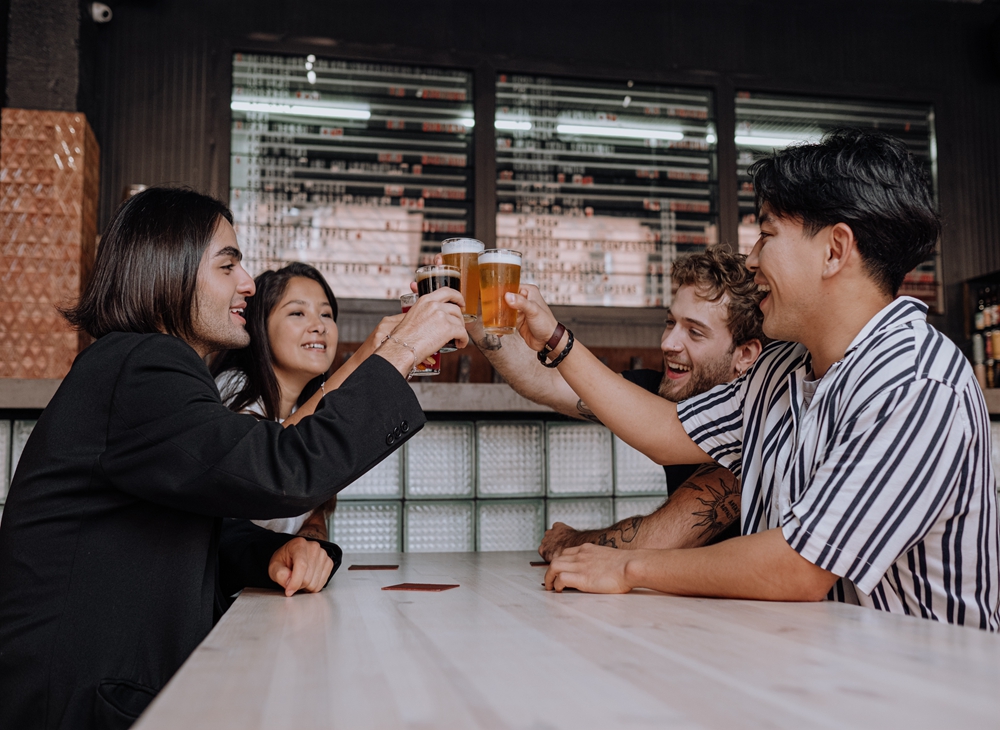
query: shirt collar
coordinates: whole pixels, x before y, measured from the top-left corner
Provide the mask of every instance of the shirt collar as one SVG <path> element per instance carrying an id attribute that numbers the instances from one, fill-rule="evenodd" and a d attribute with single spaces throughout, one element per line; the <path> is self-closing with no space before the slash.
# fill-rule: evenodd
<path id="1" fill-rule="evenodd" d="M 926 321 L 928 306 L 923 302 L 910 296 L 901 296 L 891 302 L 874 316 L 862 329 L 856 336 L 845 352 L 845 357 L 869 339 L 879 332 L 904 326 L 916 321 Z"/>

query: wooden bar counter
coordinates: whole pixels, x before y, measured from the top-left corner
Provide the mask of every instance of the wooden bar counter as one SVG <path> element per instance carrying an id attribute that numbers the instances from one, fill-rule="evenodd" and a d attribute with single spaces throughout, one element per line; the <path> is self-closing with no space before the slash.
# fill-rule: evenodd
<path id="1" fill-rule="evenodd" d="M 790 604 L 686 598 L 641 591 L 616 596 L 547 593 L 540 584 L 546 568 L 529 566 L 534 553 L 352 554 L 323 593 L 290 597 L 262 591 L 245 591 L 134 727 L 138 730 L 289 728 L 570 728 L 983 728 L 1000 726 L 1000 637 L 985 632 L 834 603 Z M 382 591 L 382 587 L 406 582 L 457 584 L 461 587 L 437 593 Z M 352 563 L 400 565 L 395 571 L 347 570 Z"/>

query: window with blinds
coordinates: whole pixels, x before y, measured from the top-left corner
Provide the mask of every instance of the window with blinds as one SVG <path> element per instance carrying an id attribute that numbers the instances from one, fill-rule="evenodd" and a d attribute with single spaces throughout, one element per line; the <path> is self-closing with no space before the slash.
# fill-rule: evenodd
<path id="1" fill-rule="evenodd" d="M 605 82 L 499 73 L 496 93 L 497 247 L 519 249 L 524 255 L 522 278 L 538 285 L 547 301 L 556 304 L 643 307 L 665 306 L 670 300 L 669 268 L 675 256 L 717 242 L 717 178 L 715 122 L 712 94 L 709 90 L 669 88 L 629 81 Z"/>
<path id="2" fill-rule="evenodd" d="M 233 63 L 231 171 L 231 203 L 247 269 L 253 274 L 294 261 L 308 262 L 322 271 L 338 297 L 388 299 L 408 291 L 414 269 L 449 236 L 471 234 L 473 189 L 472 156 L 472 74 L 460 71 L 318 59 L 314 56 L 275 56 L 237 53 Z"/>
<path id="3" fill-rule="evenodd" d="M 753 247 L 758 235 L 754 207 L 753 187 L 746 170 L 753 161 L 777 149 L 803 142 L 819 141 L 824 133 L 836 128 L 849 127 L 883 131 L 904 141 L 916 159 L 925 167 L 932 184 L 935 200 L 937 195 L 936 148 L 933 109 L 930 105 L 822 99 L 741 91 L 737 93 L 735 101 L 736 123 L 735 138 L 739 187 L 739 249 L 746 254 Z M 922 264 L 907 275 L 900 293 L 918 298 L 926 302 L 936 314 L 942 311 L 940 255 L 937 251 L 932 259 Z"/>

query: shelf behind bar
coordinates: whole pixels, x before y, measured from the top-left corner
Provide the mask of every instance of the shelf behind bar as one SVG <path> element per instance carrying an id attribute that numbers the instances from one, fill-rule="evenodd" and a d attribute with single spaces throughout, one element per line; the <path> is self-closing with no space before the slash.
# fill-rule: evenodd
<path id="1" fill-rule="evenodd" d="M 505 384 L 463 383 L 438 383 L 410 382 L 424 411 L 480 412 L 551 412 L 549 408 L 538 405 L 521 397 Z M 61 379 L 32 379 L 1 378 L 0 383 L 0 409 L 41 409 L 46 406 L 61 383 Z M 984 390 L 988 410 L 991 415 L 1000 416 L 1000 388 Z"/>
<path id="2" fill-rule="evenodd" d="M 505 384 L 463 383 L 434 383 L 410 382 L 422 408 L 426 411 L 473 412 L 552 412 L 548 407 L 538 405 L 521 397 Z M 5 378 L 0 380 L 0 410 L 13 409 L 43 409 L 49 402 L 62 381 L 55 379 L 38 380 Z"/>
<path id="3" fill-rule="evenodd" d="M 62 381 L 61 379 L 40 379 L 0 378 L 0 409 L 40 409 L 45 407 L 55 393 Z"/>

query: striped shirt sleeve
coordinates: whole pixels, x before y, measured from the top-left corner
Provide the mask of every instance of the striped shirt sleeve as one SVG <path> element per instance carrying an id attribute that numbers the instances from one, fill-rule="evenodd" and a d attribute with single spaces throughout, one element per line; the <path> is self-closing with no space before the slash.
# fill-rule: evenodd
<path id="1" fill-rule="evenodd" d="M 744 376 L 729 383 L 722 384 L 704 393 L 681 402 L 678 406 L 678 417 L 691 439 L 718 463 L 739 477 L 742 465 L 743 413 L 748 377 Z"/>
<path id="2" fill-rule="evenodd" d="M 782 519 L 782 531 L 789 545 L 810 562 L 854 583 L 864 594 L 870 594 L 897 558 L 940 526 L 939 513 L 961 478 L 971 438 L 971 429 L 954 387 L 924 378 L 878 394 L 847 423 L 835 429 L 833 440 L 816 454 L 812 473 L 802 493 L 793 499 Z"/>

